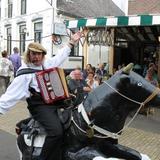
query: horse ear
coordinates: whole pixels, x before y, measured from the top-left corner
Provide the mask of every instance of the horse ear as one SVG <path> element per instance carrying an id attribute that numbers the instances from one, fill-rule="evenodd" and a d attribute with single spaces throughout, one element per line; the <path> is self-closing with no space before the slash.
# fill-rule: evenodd
<path id="1" fill-rule="evenodd" d="M 129 64 L 121 70 L 124 72 L 122 73 L 129 74 L 132 69 L 134 65 L 135 64 L 131 63 Z"/>

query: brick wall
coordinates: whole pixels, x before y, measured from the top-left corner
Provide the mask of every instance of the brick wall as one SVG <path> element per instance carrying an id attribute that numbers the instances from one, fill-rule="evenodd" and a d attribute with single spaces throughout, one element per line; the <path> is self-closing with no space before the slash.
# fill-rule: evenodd
<path id="1" fill-rule="evenodd" d="M 160 0 L 129 0 L 128 7 L 128 13 L 129 15 L 140 14 L 155 14 L 160 13 Z"/>

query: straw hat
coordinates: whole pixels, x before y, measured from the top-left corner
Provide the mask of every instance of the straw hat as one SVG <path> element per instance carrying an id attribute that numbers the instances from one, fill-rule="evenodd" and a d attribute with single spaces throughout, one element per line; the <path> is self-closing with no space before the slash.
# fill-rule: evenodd
<path id="1" fill-rule="evenodd" d="M 45 48 L 39 43 L 35 42 L 33 42 L 28 45 L 28 49 L 34 52 L 42 52 L 44 54 L 48 53 L 47 52 Z"/>

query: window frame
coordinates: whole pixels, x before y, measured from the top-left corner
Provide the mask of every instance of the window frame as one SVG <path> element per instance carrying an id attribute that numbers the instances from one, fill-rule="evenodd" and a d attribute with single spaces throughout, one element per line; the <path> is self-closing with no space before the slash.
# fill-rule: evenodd
<path id="1" fill-rule="evenodd" d="M 42 42 L 43 22 L 42 21 L 34 22 L 34 42 L 39 42 L 40 43 Z M 39 26 L 38 25 L 41 24 L 41 26 L 40 29 L 38 28 Z M 37 26 L 36 25 L 37 25 Z M 36 28 L 37 27 L 37 28 Z"/>
<path id="2" fill-rule="evenodd" d="M 10 56 L 12 51 L 11 48 L 12 50 L 12 35 L 11 31 L 12 33 L 12 28 L 11 27 L 7 27 L 6 29 L 7 35 L 7 51 Z"/>
<path id="3" fill-rule="evenodd" d="M 12 0 L 8 0 L 8 18 L 12 18 L 13 8 L 13 4 Z"/>
<path id="4" fill-rule="evenodd" d="M 21 24 L 23 25 L 19 25 L 19 30 L 20 44 L 19 42 L 20 55 L 23 55 L 21 54 L 25 52 L 26 38 L 26 24 Z"/>

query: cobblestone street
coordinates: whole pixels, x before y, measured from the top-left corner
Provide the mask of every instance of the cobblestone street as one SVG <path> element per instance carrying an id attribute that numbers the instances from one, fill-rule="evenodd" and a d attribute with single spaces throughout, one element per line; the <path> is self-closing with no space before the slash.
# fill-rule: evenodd
<path id="1" fill-rule="evenodd" d="M 158 133 L 151 132 L 140 129 L 139 129 L 134 126 L 134 128 L 132 127 L 126 129 L 123 133 L 119 140 L 119 143 L 126 146 L 133 148 L 141 152 L 142 153 L 147 154 L 153 160 L 160 160 L 160 132 Z M 14 132 L 16 122 L 17 122 L 22 119 L 27 117 L 28 115 L 28 111 L 24 102 L 19 102 L 16 107 L 12 109 L 12 110 L 5 115 L 0 117 L 0 129 L 5 131 L 13 135 L 15 135 L 15 130 Z"/>

